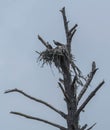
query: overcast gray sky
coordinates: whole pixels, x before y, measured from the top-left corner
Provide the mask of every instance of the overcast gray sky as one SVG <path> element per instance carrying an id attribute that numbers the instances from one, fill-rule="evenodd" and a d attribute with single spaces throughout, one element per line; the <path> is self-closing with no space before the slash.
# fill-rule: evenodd
<path id="1" fill-rule="evenodd" d="M 62 94 L 57 84 L 57 80 L 59 77 L 55 69 L 51 70 L 47 65 L 45 68 L 41 68 L 36 62 L 37 55 L 34 50 L 41 50 L 45 49 L 42 45 L 37 39 L 37 35 L 40 34 L 43 38 L 52 43 L 52 40 L 58 40 L 65 43 L 65 38 L 62 18 L 59 11 L 64 5 L 67 11 L 67 15 L 70 21 L 71 26 L 76 23 L 79 25 L 73 41 L 73 47 L 72 45 L 73 53 L 76 58 L 76 62 L 85 74 L 90 70 L 92 61 L 96 61 L 97 65 L 99 69 L 93 82 L 90 87 L 95 87 L 98 83 L 104 79 L 106 83 L 103 87 L 97 94 L 94 99 L 85 109 L 86 112 L 82 114 L 81 122 L 91 124 L 97 122 L 97 124 L 94 128 L 94 130 L 100 130 L 109 129 L 110 117 L 109 118 L 110 104 L 109 100 L 110 98 L 110 62 L 109 58 L 110 54 L 110 1 L 108 0 L 53 0 L 0 0 L 0 105 L 0 129 L 5 130 L 24 130 L 33 130 L 37 129 L 44 130 L 56 130 L 57 128 L 35 121 L 30 120 L 9 114 L 10 111 L 13 110 L 40 117 L 64 125 L 66 124 L 62 118 L 52 111 L 38 103 L 32 102 L 27 99 L 21 95 L 17 94 L 10 94 L 4 95 L 3 92 L 8 89 L 17 88 L 21 89 L 30 94 L 34 96 L 42 99 L 50 103 L 60 109 L 66 112 L 65 103 L 64 103 Z"/>

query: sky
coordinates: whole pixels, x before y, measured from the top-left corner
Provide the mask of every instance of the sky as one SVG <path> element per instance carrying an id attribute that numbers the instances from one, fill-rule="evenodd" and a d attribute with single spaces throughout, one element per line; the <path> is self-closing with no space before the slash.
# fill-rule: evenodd
<path id="1" fill-rule="evenodd" d="M 44 39 L 52 44 L 52 41 L 55 40 L 65 43 L 65 36 L 62 17 L 59 10 L 65 6 L 68 18 L 70 22 L 70 27 L 77 23 L 78 25 L 77 31 L 72 42 L 72 52 L 76 59 L 76 63 L 80 68 L 85 76 L 90 70 L 92 61 L 95 61 L 99 69 L 92 83 L 91 82 L 90 90 L 94 88 L 104 79 L 105 83 L 91 102 L 87 106 L 84 113 L 81 114 L 81 123 L 88 123 L 89 126 L 96 122 L 97 124 L 94 128 L 94 130 L 101 130 L 109 128 L 110 117 L 109 116 L 110 105 L 109 101 L 110 97 L 110 63 L 109 59 L 110 49 L 110 0 L 69 0 L 27 0 L 0 0 L 0 105 L 0 129 L 5 130 L 17 130 L 21 129 L 32 130 L 38 129 L 43 130 L 54 130 L 58 129 L 46 124 L 16 116 L 9 113 L 11 111 L 17 111 L 52 121 L 65 126 L 66 124 L 65 120 L 58 115 L 54 112 L 46 107 L 38 103 L 33 102 L 19 94 L 15 93 L 8 94 L 4 94 L 5 90 L 16 88 L 20 89 L 29 94 L 35 97 L 43 100 L 48 102 L 57 108 L 65 112 L 66 112 L 66 108 L 65 103 L 63 100 L 63 96 L 58 86 L 57 82 L 60 76 L 55 68 L 50 68 L 48 65 L 41 69 L 41 64 L 36 63 L 38 55 L 34 51 L 43 51 L 44 47 L 37 38 L 37 35 L 40 34 Z"/>

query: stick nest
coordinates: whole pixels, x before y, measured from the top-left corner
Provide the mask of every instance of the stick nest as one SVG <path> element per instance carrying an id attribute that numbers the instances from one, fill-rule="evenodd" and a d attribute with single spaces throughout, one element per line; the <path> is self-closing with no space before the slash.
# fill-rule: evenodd
<path id="1" fill-rule="evenodd" d="M 39 54 L 38 61 L 42 61 L 42 66 L 44 66 L 44 64 L 49 64 L 51 66 L 53 62 L 54 64 L 59 71 L 61 72 L 61 68 L 63 64 L 64 65 L 66 62 L 71 60 L 72 56 L 69 56 L 68 50 L 67 49 L 65 45 L 61 46 L 57 46 L 56 48 L 48 49 L 48 48 L 44 51 L 43 51 L 40 53 Z"/>

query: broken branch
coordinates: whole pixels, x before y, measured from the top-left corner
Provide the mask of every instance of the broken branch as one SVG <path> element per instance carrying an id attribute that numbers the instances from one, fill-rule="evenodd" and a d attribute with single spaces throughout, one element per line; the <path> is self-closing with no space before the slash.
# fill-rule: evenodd
<path id="1" fill-rule="evenodd" d="M 66 38 L 68 38 L 68 29 L 69 31 L 68 27 L 68 23 L 65 11 L 65 7 L 63 7 L 62 10 L 60 10 L 62 14 L 63 18 L 64 26 L 65 30 Z M 67 40 L 68 42 L 68 39 Z"/>
<path id="2" fill-rule="evenodd" d="M 42 37 L 39 35 L 38 34 L 38 39 L 42 42 L 45 47 L 49 49 L 52 49 L 52 47 L 49 43 L 44 41 Z"/>
<path id="3" fill-rule="evenodd" d="M 78 103 L 86 91 L 90 84 L 97 70 L 95 63 L 94 61 L 92 64 L 92 69 L 88 77 L 88 79 L 87 79 L 85 84 L 79 94 L 78 99 Z"/>

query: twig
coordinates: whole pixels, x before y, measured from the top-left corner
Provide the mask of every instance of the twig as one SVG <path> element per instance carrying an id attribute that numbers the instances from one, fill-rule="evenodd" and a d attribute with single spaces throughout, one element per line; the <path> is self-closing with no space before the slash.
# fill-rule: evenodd
<path id="1" fill-rule="evenodd" d="M 62 126 L 51 122 L 37 117 L 35 117 L 28 115 L 18 112 L 11 111 L 10 113 L 13 114 L 17 115 L 30 119 L 40 121 L 42 122 L 50 125 L 58 128 L 62 130 L 66 130 L 66 128 Z"/>
<path id="2" fill-rule="evenodd" d="M 79 25 L 75 24 L 69 31 L 69 35 L 70 34 L 75 30 L 77 29 L 75 28 Z"/>
<path id="3" fill-rule="evenodd" d="M 69 39 L 68 37 L 70 44 L 71 42 L 73 37 L 76 31 L 76 29 L 78 25 L 76 23 L 70 30 L 68 34 Z"/>
<path id="4" fill-rule="evenodd" d="M 82 125 L 82 129 L 81 127 L 80 130 L 85 130 L 87 126 L 87 125 L 86 123 L 83 127 Z"/>
<path id="5" fill-rule="evenodd" d="M 82 75 L 80 70 L 77 66 L 76 64 L 75 66 L 75 64 L 71 59 L 70 62 L 72 68 L 74 72 L 77 77 L 81 77 L 81 75 Z"/>
<path id="6" fill-rule="evenodd" d="M 91 130 L 96 124 L 95 122 L 92 126 L 87 129 L 87 130 Z"/>
<path id="7" fill-rule="evenodd" d="M 44 41 L 42 37 L 39 35 L 38 34 L 38 39 L 42 42 L 45 47 L 49 49 L 52 49 L 52 47 L 49 43 Z"/>
<path id="8" fill-rule="evenodd" d="M 63 93 L 64 97 L 65 97 L 66 101 L 70 102 L 68 95 L 65 93 L 65 91 L 62 86 L 60 82 L 58 82 L 60 88 Z"/>
<path id="9" fill-rule="evenodd" d="M 34 51 L 40 55 L 41 53 L 37 51 Z"/>
<path id="10" fill-rule="evenodd" d="M 82 104 L 79 108 L 76 113 L 76 115 L 77 117 L 80 113 L 88 103 L 93 97 L 94 95 L 95 97 L 96 92 L 101 88 L 104 83 L 104 81 L 102 81 L 90 94 Z"/>
<path id="11" fill-rule="evenodd" d="M 71 86 L 73 89 L 77 80 L 77 76 L 75 75 L 71 85 Z"/>
<path id="12" fill-rule="evenodd" d="M 64 85 L 64 80 L 60 78 L 59 77 L 59 81 Z"/>
<path id="13" fill-rule="evenodd" d="M 70 36 L 69 34 L 69 42 L 71 43 L 73 37 L 76 31 L 76 28 L 71 34 Z"/>
<path id="14" fill-rule="evenodd" d="M 86 91 L 90 84 L 97 70 L 95 63 L 94 61 L 92 64 L 92 69 L 88 77 L 88 79 L 87 79 L 85 84 L 79 94 L 78 99 L 78 103 Z"/>
<path id="15" fill-rule="evenodd" d="M 74 98 L 76 101 L 77 104 L 77 100 L 76 96 L 77 92 L 77 85 L 76 87 L 77 76 L 75 75 L 71 85 L 71 90 L 74 96 Z"/>
<path id="16" fill-rule="evenodd" d="M 51 105 L 44 101 L 40 99 L 35 98 L 31 96 L 20 90 L 15 88 L 16 89 L 13 89 L 5 91 L 5 93 L 16 92 L 17 92 L 32 100 L 36 102 L 38 102 L 45 105 L 46 106 L 53 110 L 59 114 L 64 118 L 65 118 L 66 114 L 61 111 L 60 111 Z"/>

